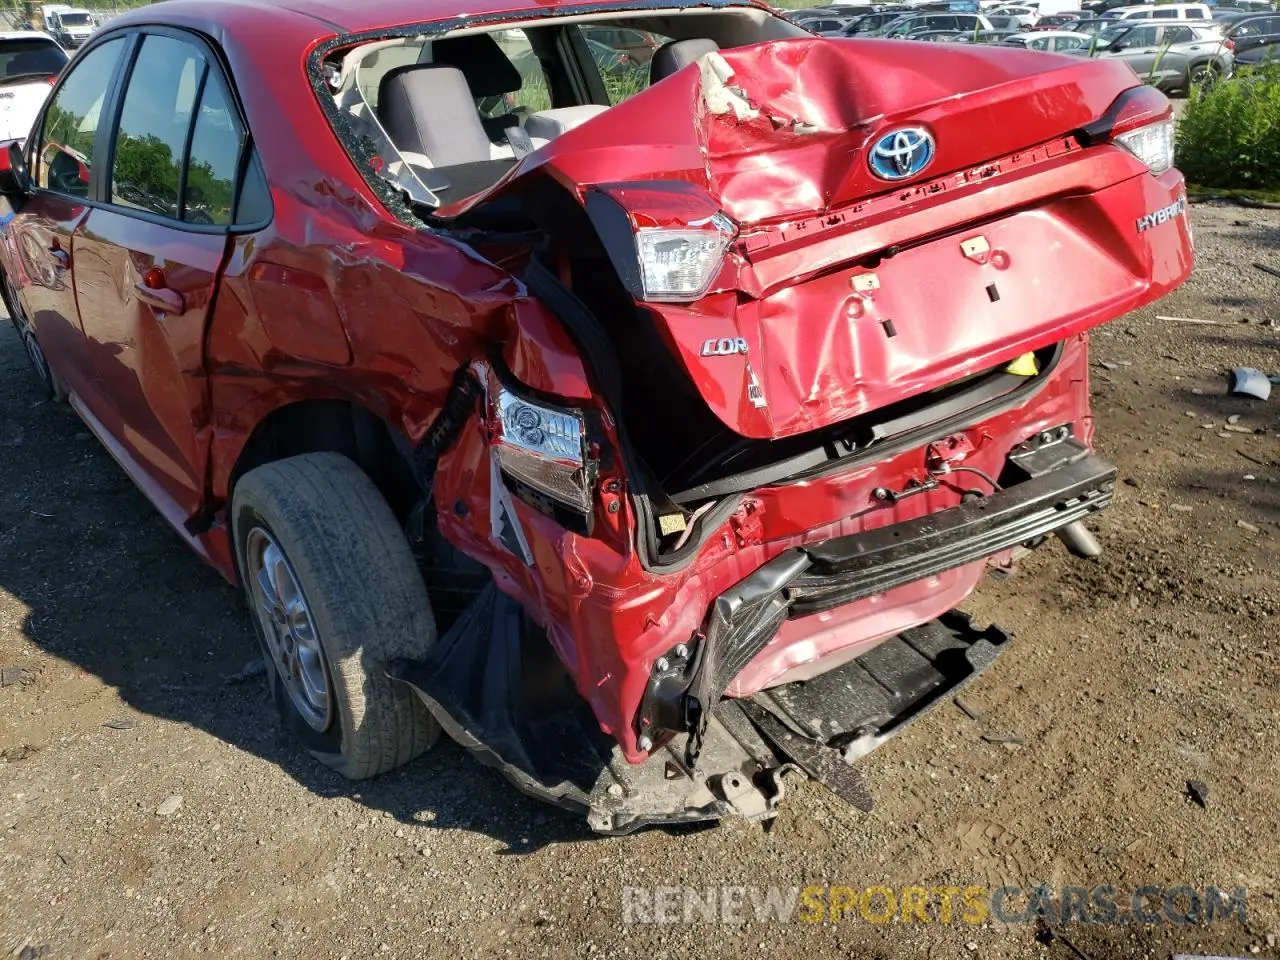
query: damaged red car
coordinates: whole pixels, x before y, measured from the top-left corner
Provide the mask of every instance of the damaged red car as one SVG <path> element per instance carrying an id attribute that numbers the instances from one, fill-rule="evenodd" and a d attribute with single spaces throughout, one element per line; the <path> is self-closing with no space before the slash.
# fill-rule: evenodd
<path id="1" fill-rule="evenodd" d="M 0 146 L 3 297 L 46 392 L 69 403 L 176 530 L 248 598 L 281 717 L 315 756 L 356 779 L 411 761 L 445 731 L 526 791 L 583 813 L 594 831 L 621 834 L 649 824 L 777 813 L 787 769 L 808 773 L 860 808 L 871 803 L 855 761 L 991 664 L 1009 638 L 955 612 L 991 566 L 1049 540 L 1087 557 L 1099 547 L 1082 522 L 1113 497 L 1115 469 L 1093 453 L 1088 384 L 1088 332 L 1183 283 L 1194 263 L 1182 176 L 1172 167 L 1171 105 L 1122 63 L 995 48 L 816 38 L 750 0 L 671 6 L 657 0 L 481 0 L 478 4 L 305 0 L 154 4 L 115 19 L 75 56 L 28 138 Z M 655 37 L 653 56 L 635 59 L 601 41 L 614 33 Z"/>

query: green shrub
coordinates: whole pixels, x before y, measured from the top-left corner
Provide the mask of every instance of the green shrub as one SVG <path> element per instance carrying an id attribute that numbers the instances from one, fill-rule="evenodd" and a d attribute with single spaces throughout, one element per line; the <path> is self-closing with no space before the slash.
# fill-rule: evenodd
<path id="1" fill-rule="evenodd" d="M 1177 164 L 1191 183 L 1202 187 L 1274 191 L 1280 189 L 1280 62 L 1254 68 L 1244 67 L 1230 80 L 1219 82 L 1210 89 L 1191 95 L 1178 125 L 1176 142 Z"/>

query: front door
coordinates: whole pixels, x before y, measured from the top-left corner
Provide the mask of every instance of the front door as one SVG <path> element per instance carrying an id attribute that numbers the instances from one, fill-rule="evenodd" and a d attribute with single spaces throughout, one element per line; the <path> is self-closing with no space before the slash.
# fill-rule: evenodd
<path id="1" fill-rule="evenodd" d="M 20 325 L 34 335 L 55 375 L 77 396 L 93 393 L 96 370 L 89 357 L 78 315 L 74 283 L 73 236 L 87 217 L 97 169 L 94 160 L 100 145 L 98 134 L 104 103 L 125 47 L 124 39 L 113 40 L 94 48 L 70 69 L 50 101 L 38 133 L 27 146 L 30 166 L 37 184 L 8 228 L 13 235 L 16 258 L 14 276 L 6 277 Z"/>
<path id="2" fill-rule="evenodd" d="M 76 237 L 76 288 L 87 343 L 103 386 L 102 403 L 91 412 L 123 449 L 125 466 L 136 466 L 140 485 L 175 524 L 195 514 L 202 502 L 209 440 L 203 343 L 219 276 L 229 246 L 238 166 L 246 138 L 223 75 L 199 40 L 181 35 L 150 33 L 143 37 L 123 93 L 109 182 L 105 187 L 107 204 L 93 208 Z"/>

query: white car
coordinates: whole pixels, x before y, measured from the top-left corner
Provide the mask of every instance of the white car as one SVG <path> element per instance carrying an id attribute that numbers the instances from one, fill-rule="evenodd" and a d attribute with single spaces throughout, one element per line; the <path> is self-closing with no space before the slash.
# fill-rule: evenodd
<path id="1" fill-rule="evenodd" d="M 1066 31 L 1042 31 L 1015 34 L 1002 39 L 1002 43 L 1019 46 L 1029 49 L 1050 52 L 1063 52 L 1088 48 L 1094 41 L 1093 37 L 1085 34 Z"/>
<path id="2" fill-rule="evenodd" d="M 1150 4 L 1116 7 L 1101 15 L 1105 18 L 1125 20 L 1140 19 L 1165 20 L 1187 20 L 1208 22 L 1212 20 L 1213 12 L 1205 3 L 1166 3 L 1157 5 Z"/>
<path id="3" fill-rule="evenodd" d="M 1037 8 L 1020 4 L 1003 4 L 988 11 L 992 16 L 1011 17 L 1015 18 L 1020 26 L 1024 28 L 1032 28 L 1041 16 Z"/>
<path id="4" fill-rule="evenodd" d="M 0 32 L 0 141 L 26 138 L 54 83 L 69 59 L 68 55 L 48 34 L 31 31 Z"/>

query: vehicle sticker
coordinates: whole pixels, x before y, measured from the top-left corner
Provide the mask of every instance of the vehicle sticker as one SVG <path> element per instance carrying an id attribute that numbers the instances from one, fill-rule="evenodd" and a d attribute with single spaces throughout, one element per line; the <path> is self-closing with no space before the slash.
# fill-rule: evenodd
<path id="1" fill-rule="evenodd" d="M 758 408 L 763 408 L 767 406 L 767 401 L 762 388 L 750 364 L 746 363 L 747 387 L 747 397 L 752 406 Z"/>

